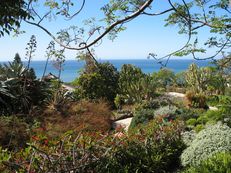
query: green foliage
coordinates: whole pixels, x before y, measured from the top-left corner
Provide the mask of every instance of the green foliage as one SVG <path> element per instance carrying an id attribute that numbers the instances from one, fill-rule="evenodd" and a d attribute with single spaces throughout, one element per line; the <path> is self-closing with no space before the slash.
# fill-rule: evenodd
<path id="1" fill-rule="evenodd" d="M 2 67 L 2 74 L 0 77 L 2 94 L 1 95 L 1 99 L 3 103 L 4 101 L 4 105 L 1 112 L 4 113 L 8 114 L 15 113 L 28 113 L 29 110 L 35 105 L 41 104 L 41 103 L 46 96 L 47 92 L 46 87 L 47 89 L 47 84 L 38 80 L 37 80 L 33 69 L 32 68 L 28 69 L 24 68 L 23 64 L 18 54 L 17 53 L 13 62 L 9 62 L 9 64 L 4 64 L 4 67 Z"/>
<path id="2" fill-rule="evenodd" d="M 225 95 L 213 95 L 215 96 L 211 96 L 207 97 L 207 101 L 209 105 L 214 106 L 222 107 L 223 106 L 230 105 L 231 103 L 231 96 Z"/>
<path id="3" fill-rule="evenodd" d="M 194 118 L 190 118 L 190 119 L 186 121 L 186 124 L 190 126 L 195 126 L 197 122 L 198 121 Z"/>
<path id="4" fill-rule="evenodd" d="M 197 94 L 194 92 L 189 91 L 189 92 L 186 93 L 186 97 L 188 102 L 188 106 L 191 107 L 196 108 L 200 108 L 207 109 L 208 107 L 206 101 L 206 97 L 205 95 L 200 93 L 201 94 Z"/>
<path id="5" fill-rule="evenodd" d="M 146 124 L 151 120 L 155 118 L 160 116 L 164 116 L 167 121 L 174 119 L 176 114 L 177 114 L 177 107 L 168 105 L 168 106 L 159 107 L 158 109 L 144 109 L 140 108 L 134 112 L 134 116 L 129 127 L 129 129 L 132 129 L 142 124 Z"/>
<path id="6" fill-rule="evenodd" d="M 160 69 L 157 73 L 153 73 L 152 76 L 153 80 L 156 82 L 158 87 L 161 88 L 165 88 L 165 89 L 170 86 L 174 84 L 175 79 L 175 75 L 173 71 L 169 69 L 165 68 Z"/>
<path id="7" fill-rule="evenodd" d="M 150 120 L 154 119 L 155 115 L 155 110 L 151 109 L 143 109 L 136 111 L 134 114 L 134 116 L 129 127 L 129 129 L 135 128 L 136 127 L 140 124 L 147 124 Z"/>
<path id="8" fill-rule="evenodd" d="M 118 89 L 118 84 L 119 74 L 116 69 L 112 64 L 106 63 L 99 63 L 97 66 L 93 67 L 92 71 L 88 73 L 83 72 L 79 77 L 77 80 L 78 89 L 77 93 L 78 92 L 82 98 L 95 99 L 103 98 L 110 102 L 111 103 L 113 103 L 114 99 L 116 96 Z M 85 67 L 88 68 L 89 70 L 89 67 Z"/>
<path id="9" fill-rule="evenodd" d="M 195 119 L 197 118 L 207 110 L 202 109 L 190 108 L 183 108 L 185 107 L 177 109 L 176 113 L 177 111 L 177 113 L 176 117 L 184 121 L 186 121 L 192 118 Z"/>
<path id="10" fill-rule="evenodd" d="M 168 105 L 169 106 L 165 106 L 161 107 L 155 111 L 155 116 L 162 115 L 172 116 L 176 114 L 177 108 L 176 106 Z"/>
<path id="11" fill-rule="evenodd" d="M 151 100 L 154 96 L 155 98 L 155 91 L 156 85 L 154 81 L 151 77 L 143 73 L 140 68 L 138 68 L 130 64 L 124 64 L 121 69 L 120 73 L 119 82 L 119 96 L 122 101 L 123 102 L 128 104 L 137 103 L 141 103 L 143 99 L 144 100 Z"/>
<path id="12" fill-rule="evenodd" d="M 186 123 L 188 126 L 188 127 L 193 129 L 197 132 L 198 132 L 204 128 L 207 124 L 216 124 L 217 122 L 221 122 L 227 124 L 230 128 L 231 124 L 230 117 L 230 112 L 225 110 L 220 109 L 218 110 L 210 110 L 203 112 L 201 112 L 198 116 L 194 118 L 190 118 L 190 119 L 186 121 Z"/>
<path id="13" fill-rule="evenodd" d="M 163 96 L 158 96 L 154 99 L 150 100 L 146 100 L 142 101 L 143 102 L 139 104 L 136 109 L 138 110 L 141 109 L 157 109 L 161 107 L 162 106 L 166 106 L 172 104 L 171 100 L 167 97 Z"/>
<path id="14" fill-rule="evenodd" d="M 231 171 L 231 153 L 229 152 L 223 152 L 215 154 L 214 155 L 206 160 L 202 161 L 201 164 L 198 165 L 194 167 L 191 167 L 182 172 L 187 173 L 212 173 L 210 172 L 219 173 L 230 173 Z"/>
<path id="15" fill-rule="evenodd" d="M 175 84 L 179 87 L 186 87 L 187 82 L 186 84 L 186 78 L 185 80 L 186 76 L 186 73 L 184 72 L 178 72 L 180 73 L 176 73 L 175 76 Z"/>
<path id="16" fill-rule="evenodd" d="M 196 121 L 195 120 L 193 124 L 192 125 L 191 120 L 186 122 L 191 128 L 195 128 L 194 130 L 198 129 L 199 125 L 200 127 L 207 125 L 205 124 L 213 124 L 220 121 L 221 122 L 225 123 L 229 126 L 231 127 L 231 121 L 230 116 L 231 110 L 230 108 L 231 100 L 229 96 L 212 96 L 207 98 L 209 104 L 217 107 L 219 109 L 217 110 L 210 110 L 202 112 L 199 113 L 198 116 L 194 117 Z M 198 127 L 195 126 L 197 126 L 198 124 Z"/>
<path id="17" fill-rule="evenodd" d="M 124 141 L 126 147 L 119 147 L 119 149 L 108 158 L 109 160 L 107 164 L 108 168 L 102 165 L 105 173 L 107 169 L 113 172 L 170 172 L 174 170 L 179 167 L 179 156 L 184 146 L 180 138 L 179 133 L 182 129 L 182 125 L 180 122 L 174 121 L 171 123 L 167 123 L 161 118 L 152 121 L 146 125 L 138 128 L 140 132 L 133 134 L 131 131 L 128 141 Z"/>
<path id="18" fill-rule="evenodd" d="M 184 143 L 185 143 L 187 147 L 190 146 L 194 139 L 195 139 L 196 135 L 195 131 L 191 130 L 192 131 L 184 131 L 182 134 L 182 139 Z"/>
<path id="19" fill-rule="evenodd" d="M 8 151 L 7 149 L 3 149 L 0 145 L 0 172 L 4 172 L 5 173 L 7 168 L 5 167 L 4 163 L 10 160 L 11 156 L 11 155 Z"/>
<path id="20" fill-rule="evenodd" d="M 27 8 L 27 2 L 23 0 L 12 0 L 10 1 L 3 1 L 1 2 L 0 11 L 0 19 L 1 17 L 0 26 L 0 38 L 2 35 L 3 37 L 5 33 L 10 34 L 11 31 L 15 31 L 19 26 L 20 28 L 21 20 L 29 19 L 33 17 L 31 15 Z"/>
<path id="21" fill-rule="evenodd" d="M 187 85 L 194 91 L 192 92 L 198 93 L 211 94 L 215 93 L 224 94 L 226 85 L 226 80 L 220 72 L 214 67 L 204 67 L 200 68 L 195 64 L 191 64 L 189 67 L 188 71 L 186 73 L 186 79 Z"/>
<path id="22" fill-rule="evenodd" d="M 216 153 L 226 151 L 231 151 L 231 130 L 228 126 L 221 124 L 215 124 L 217 125 L 208 126 L 206 129 L 202 130 L 197 134 L 196 135 L 195 139 L 191 142 L 190 146 L 184 150 L 181 156 L 182 165 L 185 166 L 190 165 L 194 165 L 196 166 L 200 164 L 202 160 L 204 160 Z"/>

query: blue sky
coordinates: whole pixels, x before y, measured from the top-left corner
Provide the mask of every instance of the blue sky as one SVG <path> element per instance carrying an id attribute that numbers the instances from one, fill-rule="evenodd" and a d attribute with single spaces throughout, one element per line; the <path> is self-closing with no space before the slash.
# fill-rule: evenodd
<path id="1" fill-rule="evenodd" d="M 159 56 L 163 56 L 179 48 L 184 44 L 187 39 L 187 35 L 179 35 L 176 26 L 168 27 L 164 27 L 164 20 L 168 15 L 162 15 L 164 16 L 155 17 L 141 16 L 135 19 L 129 23 L 125 25 L 127 29 L 118 35 L 118 37 L 113 42 L 109 40 L 105 37 L 102 44 L 98 47 L 94 47 L 97 57 L 103 59 L 113 59 L 124 58 L 128 59 L 139 58 L 147 58 L 148 53 L 153 52 Z M 24 60 L 26 45 L 33 34 L 37 37 L 37 49 L 33 58 L 33 60 L 45 60 L 45 51 L 48 44 L 51 40 L 49 36 L 38 28 L 25 23 L 22 23 L 22 30 L 26 30 L 26 33 L 18 36 L 19 37 L 13 37 L 13 35 L 8 36 L 6 35 L 2 38 L 0 38 L 1 47 L 0 56 L 0 61 L 5 61 L 12 60 L 17 51 Z M 44 25 L 50 30 L 54 33 L 63 27 L 71 25 L 81 26 L 81 21 L 90 17 L 102 18 L 102 12 L 98 9 L 106 2 L 105 0 L 97 1 L 87 0 L 87 4 L 81 14 L 73 21 L 67 21 L 59 19 L 51 22 L 45 22 Z M 167 1 L 158 0 L 157 3 L 153 4 L 153 7 L 157 12 L 168 7 Z M 66 54 L 66 59 L 75 59 L 76 51 L 68 51 Z M 203 39 L 208 38 L 209 32 L 205 30 L 201 33 L 200 37 Z M 42 8 L 40 12 L 43 12 Z"/>

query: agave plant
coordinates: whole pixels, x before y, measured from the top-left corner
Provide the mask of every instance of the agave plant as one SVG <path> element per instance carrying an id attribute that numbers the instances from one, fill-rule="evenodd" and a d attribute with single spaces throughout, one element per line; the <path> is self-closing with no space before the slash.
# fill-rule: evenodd
<path id="1" fill-rule="evenodd" d="M 2 87 L 0 86 L 1 89 L 0 94 L 1 102 L 5 102 L 6 107 L 12 107 L 13 112 L 15 113 L 24 112 L 22 113 L 27 113 L 32 106 L 41 103 L 41 101 L 46 94 L 44 93 L 43 92 L 46 87 L 44 83 L 37 80 L 33 69 L 29 69 L 25 68 L 19 56 L 20 55 L 16 55 L 13 62 L 10 62 L 1 67 L 1 73 L 0 80 L 2 83 Z M 8 97 L 6 97 L 6 94 L 8 94 Z"/>
<path id="2" fill-rule="evenodd" d="M 15 96 L 11 93 L 7 87 L 6 83 L 2 81 L 0 81 L 0 113 L 2 114 L 4 112 L 10 112 L 8 111 L 12 109 L 11 108 L 9 104 L 9 100 L 14 99 L 15 99 Z"/>

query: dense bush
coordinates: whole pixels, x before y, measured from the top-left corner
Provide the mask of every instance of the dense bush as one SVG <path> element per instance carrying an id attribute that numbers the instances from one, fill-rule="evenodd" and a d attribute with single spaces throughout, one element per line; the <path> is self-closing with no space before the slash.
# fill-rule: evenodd
<path id="1" fill-rule="evenodd" d="M 206 159 L 216 153 L 226 151 L 231 151 L 231 130 L 228 126 L 220 124 L 215 124 L 217 125 L 209 126 L 205 129 L 201 131 L 196 135 L 194 140 L 191 143 L 189 147 L 184 150 L 181 156 L 182 165 L 184 166 L 191 165 L 198 165 L 202 162 L 201 161 Z"/>
<path id="2" fill-rule="evenodd" d="M 229 152 L 221 152 L 223 153 L 218 153 L 211 157 L 206 160 L 202 161 L 201 164 L 198 165 L 194 167 L 191 167 L 185 170 L 184 173 L 230 173 L 231 171 L 231 153 Z"/>
<path id="3" fill-rule="evenodd" d="M 146 124 L 151 120 L 157 117 L 158 116 L 164 116 L 166 120 L 170 120 L 175 119 L 175 115 L 177 114 L 177 107 L 173 106 L 164 106 L 154 110 L 156 109 L 138 109 L 138 110 L 134 112 L 134 116 L 132 120 L 129 128 L 131 129 L 139 125 L 140 124 Z"/>
<path id="4" fill-rule="evenodd" d="M 0 134 L 0 146 L 2 146 L 2 147 L 14 150 L 17 150 L 18 148 L 25 147 L 26 143 L 27 142 L 29 138 L 29 134 L 28 129 L 29 127 L 27 123 L 20 119 L 15 116 L 11 116 L 7 117 L 3 116 L 0 116 L 0 129 L 1 127 Z"/>
<path id="5" fill-rule="evenodd" d="M 199 67 L 195 64 L 191 64 L 188 69 L 186 73 L 186 79 L 185 77 L 188 86 L 196 93 L 210 94 L 217 93 L 224 93 L 225 89 L 226 81 L 223 76 L 224 75 L 221 75 L 217 69 L 213 67 Z"/>
<path id="6" fill-rule="evenodd" d="M 117 93 L 118 89 L 118 84 L 119 74 L 116 69 L 112 64 L 106 63 L 100 63 L 92 69 L 90 73 L 84 72 L 80 75 L 76 82 L 78 87 L 77 92 L 80 96 L 81 98 L 96 99 L 104 98 L 105 99 L 111 103 L 113 103 Z"/>
<path id="7" fill-rule="evenodd" d="M 20 172 L 72 172 L 103 172 L 121 173 L 132 172 L 174 172 L 180 165 L 180 154 L 184 148 L 184 145 L 181 140 L 182 125 L 181 122 L 175 121 L 168 123 L 163 122 L 162 119 L 158 119 L 149 123 L 147 126 L 143 126 L 140 130 L 132 133 L 128 136 L 124 134 L 120 138 L 114 134 L 108 134 L 104 135 L 96 133 L 79 134 L 77 137 L 73 134 L 69 134 L 65 136 L 58 141 L 54 141 L 40 142 L 38 138 L 34 138 L 30 146 L 24 150 L 12 155 L 4 164 L 6 172 L 8 170 Z M 19 167 L 13 165 L 21 165 Z"/>
<path id="8" fill-rule="evenodd" d="M 155 82 L 150 76 L 143 73 L 140 68 L 134 66 L 129 64 L 124 64 L 121 69 L 120 73 L 119 82 L 119 92 L 117 97 L 115 101 L 116 101 L 117 105 L 119 105 L 119 103 L 124 103 L 129 104 L 140 103 L 144 100 L 150 100 L 155 97 L 156 82 L 155 84 Z"/>
<path id="9" fill-rule="evenodd" d="M 186 82 L 185 76 L 186 76 L 185 72 L 178 72 L 180 73 L 176 73 L 175 76 L 175 85 L 179 87 L 186 87 L 187 83 Z"/>
<path id="10" fill-rule="evenodd" d="M 220 122 L 224 123 L 230 127 L 231 127 L 231 125 L 230 112 L 226 109 L 221 109 L 221 108 L 217 110 L 210 110 L 203 112 L 198 116 L 193 118 L 193 117 L 187 120 L 186 123 L 190 128 L 192 128 L 198 132 L 201 128 L 202 130 L 205 125 L 206 127 L 206 124 L 217 124 L 215 123 Z"/>
<path id="11" fill-rule="evenodd" d="M 42 115 L 42 119 L 43 125 L 46 129 L 46 131 L 42 132 L 42 133 L 48 137 L 52 138 L 56 138 L 58 137 L 67 131 L 72 131 L 76 133 L 83 132 L 92 132 L 96 131 L 104 133 L 108 132 L 111 128 L 111 118 L 112 114 L 109 106 L 106 102 L 102 101 L 99 101 L 96 103 L 88 101 L 83 101 L 83 100 L 78 102 L 68 103 L 68 102 L 62 105 L 62 109 L 56 109 L 46 108 L 43 113 Z"/>
<path id="12" fill-rule="evenodd" d="M 141 109 L 137 111 L 135 111 L 134 116 L 129 127 L 129 129 L 135 128 L 136 127 L 140 124 L 147 124 L 150 120 L 154 119 L 155 115 L 155 110 L 153 109 Z"/>
<path id="13" fill-rule="evenodd" d="M 174 84 L 175 80 L 175 76 L 174 72 L 169 69 L 165 68 L 160 69 L 158 72 L 154 72 L 152 75 L 153 80 L 157 83 L 158 88 L 165 88 L 165 89 L 170 86 Z"/>
<path id="14" fill-rule="evenodd" d="M 155 116 L 164 115 L 168 116 L 172 116 L 176 115 L 177 107 L 175 106 L 167 105 L 169 106 L 165 106 L 161 107 L 155 111 Z"/>
<path id="15" fill-rule="evenodd" d="M 212 106 L 228 105 L 230 105 L 231 103 L 231 96 L 223 95 L 215 95 L 211 96 L 208 96 L 207 99 L 208 104 Z"/>
<path id="16" fill-rule="evenodd" d="M 181 107 L 183 108 L 178 108 L 176 112 L 177 112 L 176 117 L 182 120 L 186 121 L 192 118 L 196 119 L 197 118 L 207 110 L 202 109 L 190 108 Z"/>
<path id="17" fill-rule="evenodd" d="M 207 109 L 208 107 L 206 101 L 206 96 L 203 94 L 197 94 L 193 92 L 190 91 L 186 93 L 186 97 L 188 102 L 188 106 L 190 107 L 197 108 L 202 108 Z"/>
<path id="18" fill-rule="evenodd" d="M 172 105 L 172 100 L 168 98 L 170 97 L 165 96 L 163 96 L 159 95 L 161 96 L 155 95 L 157 96 L 153 99 L 149 100 L 144 100 L 139 104 L 136 106 L 136 110 L 143 109 L 157 109 L 163 106 Z"/>

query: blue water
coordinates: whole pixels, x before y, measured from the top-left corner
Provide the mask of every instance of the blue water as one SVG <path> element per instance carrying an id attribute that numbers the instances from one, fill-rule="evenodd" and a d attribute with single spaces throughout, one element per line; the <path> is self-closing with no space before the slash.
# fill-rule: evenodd
<path id="1" fill-rule="evenodd" d="M 132 64 L 136 66 L 141 68 L 144 73 L 152 73 L 158 71 L 161 67 L 162 66 L 155 61 L 156 60 L 148 59 L 116 59 L 112 60 L 101 60 L 98 62 L 108 62 L 112 63 L 119 71 L 123 64 Z M 80 70 L 84 68 L 84 63 L 83 61 L 71 60 L 67 60 L 64 65 L 63 70 L 61 74 L 61 79 L 65 82 L 70 82 L 74 80 L 79 74 Z M 210 65 L 210 61 L 200 61 L 192 60 L 186 59 L 188 60 L 171 59 L 168 63 L 167 68 L 171 69 L 172 70 L 176 73 L 186 70 L 190 64 L 195 63 L 199 66 L 201 67 Z M 31 65 L 34 69 L 38 78 L 42 76 L 44 70 L 45 62 L 46 61 L 32 61 Z M 52 62 L 50 62 L 47 69 L 46 74 L 50 72 L 56 75 L 58 75 L 58 71 L 52 64 Z"/>

